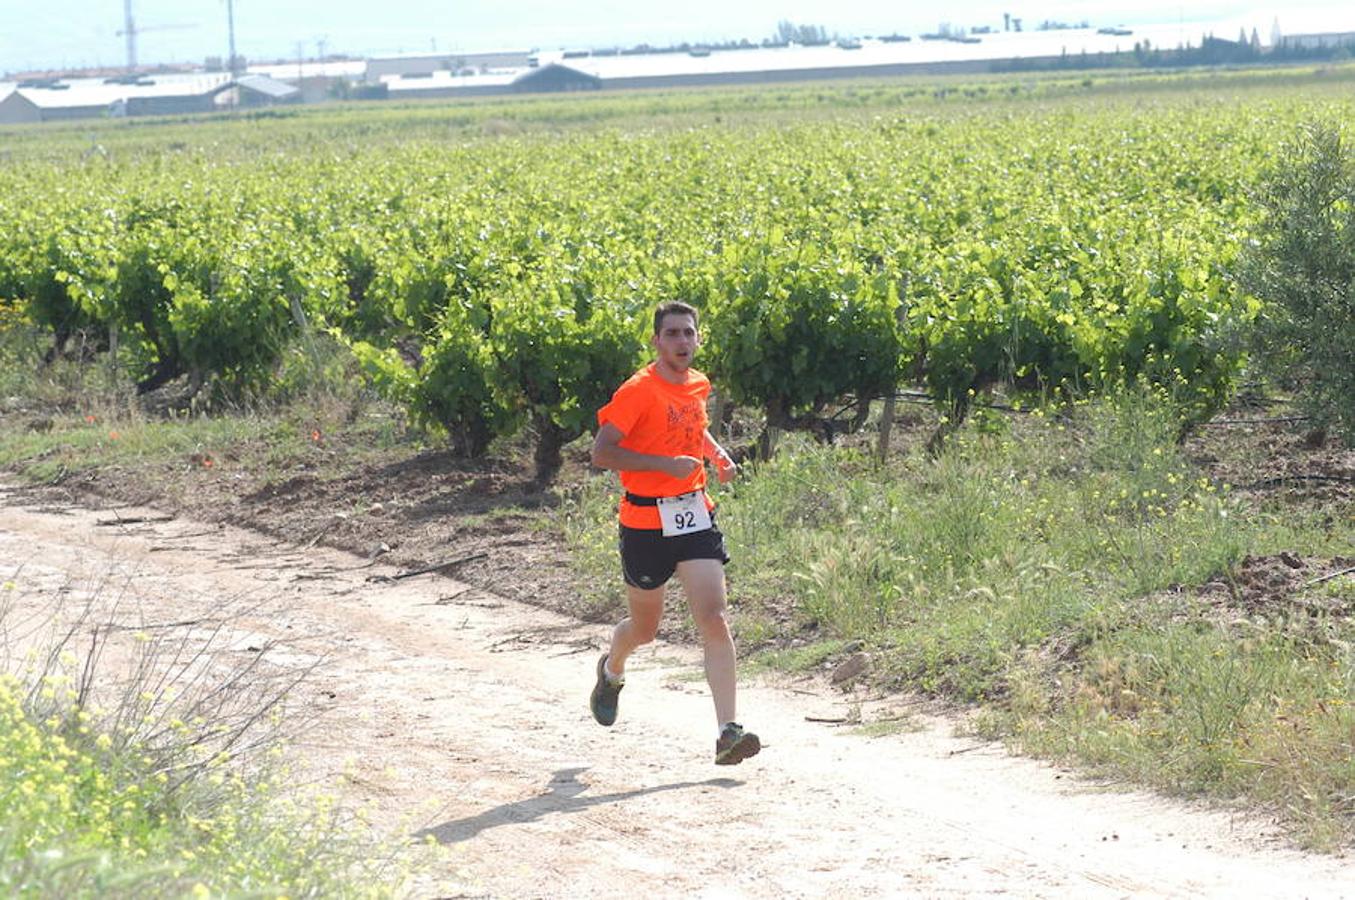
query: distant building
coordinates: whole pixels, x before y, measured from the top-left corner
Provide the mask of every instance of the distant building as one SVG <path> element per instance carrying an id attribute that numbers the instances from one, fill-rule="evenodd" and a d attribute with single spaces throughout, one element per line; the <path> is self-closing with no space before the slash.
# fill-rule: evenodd
<path id="1" fill-rule="evenodd" d="M 595 90 L 602 86 L 602 81 L 597 76 L 580 71 L 572 67 L 556 63 L 552 63 L 542 67 L 530 69 L 516 77 L 512 83 L 512 89 L 516 92 L 561 92 Z"/>
<path id="2" fill-rule="evenodd" d="M 28 96 L 26 91 L 20 91 L 13 83 L 0 86 L 0 125 L 39 122 L 44 121 L 43 108 Z M 95 114 L 102 114 L 102 110 Z"/>
<path id="3" fill-rule="evenodd" d="M 130 116 L 157 115 L 180 115 L 192 113 L 211 112 L 216 109 L 216 96 L 225 86 L 220 86 L 198 93 L 130 96 L 124 100 L 115 101 L 111 108 L 117 108 L 120 114 Z"/>
<path id="4" fill-rule="evenodd" d="M 116 76 L 105 78 L 65 78 L 18 82 L 10 95 L 0 101 L 0 123 L 67 120 L 110 116 L 207 111 L 213 108 L 212 97 L 229 79 L 229 75 L 191 74 L 159 74 L 151 76 Z"/>
<path id="5" fill-rule="evenodd" d="M 1335 32 L 1325 33 L 1286 35 L 1279 38 L 1278 46 L 1284 48 L 1320 49 L 1324 48 L 1349 47 L 1355 46 L 1355 32 Z"/>
<path id="6" fill-rule="evenodd" d="M 478 96 L 512 93 L 512 84 L 517 75 L 513 73 L 482 75 L 457 75 L 446 70 L 432 73 L 410 73 L 381 76 L 377 83 L 385 90 L 388 99 L 419 99 Z"/>
<path id="7" fill-rule="evenodd" d="M 454 74 L 486 73 L 494 71 L 527 68 L 530 54 L 529 50 L 493 50 L 486 51 L 404 55 L 372 58 L 367 60 L 366 79 L 373 82 L 386 80 L 389 76 L 430 75 L 439 72 L 450 72 Z"/>
<path id="8" fill-rule="evenodd" d="M 493 95 L 533 92 L 537 93 L 594 90 L 602 87 L 602 81 L 595 76 L 560 64 L 553 63 L 544 66 L 498 73 L 457 75 L 450 72 L 416 73 L 383 77 L 380 83 L 386 86 L 390 99 L 420 99 Z"/>
<path id="9" fill-rule="evenodd" d="M 232 84 L 226 86 L 213 97 L 215 106 L 236 106 L 246 108 L 255 108 L 283 104 L 299 103 L 302 99 L 302 92 L 297 86 L 260 74 L 251 74 L 240 77 Z"/>
<path id="10" fill-rule="evenodd" d="M 262 75 L 245 76 L 234 82 L 227 73 L 194 73 L 147 76 L 117 76 L 106 78 L 41 79 L 0 85 L 0 124 L 55 121 L 90 118 L 153 115 L 174 115 L 213 111 L 226 106 L 258 106 L 296 101 L 300 96 L 296 88 Z"/>
<path id="11" fill-rule="evenodd" d="M 341 98 L 355 98 L 363 94 L 354 87 L 366 79 L 367 61 L 362 59 L 342 59 L 336 60 L 264 63 L 251 64 L 248 68 L 248 75 L 263 75 L 298 88 L 300 101 L 285 101 L 292 102 L 312 103 Z M 378 99 L 369 95 L 367 99 Z"/>
<path id="12" fill-rule="evenodd" d="M 784 47 L 716 51 L 700 55 L 669 53 L 605 57 L 571 60 L 571 66 L 598 78 L 605 89 L 655 88 L 768 83 L 834 78 L 871 77 L 908 74 L 934 74 L 987 71 L 991 63 L 980 48 L 973 59 L 947 58 L 957 52 L 949 48 L 935 48 L 926 42 L 914 44 L 876 40 L 811 46 L 791 45 Z"/>

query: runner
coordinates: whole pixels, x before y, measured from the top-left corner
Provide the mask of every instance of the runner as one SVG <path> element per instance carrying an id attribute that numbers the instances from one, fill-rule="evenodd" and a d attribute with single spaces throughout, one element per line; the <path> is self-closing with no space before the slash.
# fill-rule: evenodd
<path id="1" fill-rule="evenodd" d="M 663 611 L 666 582 L 677 572 L 703 644 L 705 674 L 713 696 L 718 728 L 715 762 L 720 765 L 735 765 L 760 752 L 759 738 L 736 723 L 736 654 L 726 615 L 726 586 L 723 568 L 728 559 L 711 500 L 705 494 L 706 475 L 702 459 L 712 459 L 722 484 L 737 476 L 737 467 L 709 433 L 705 402 L 711 389 L 707 377 L 689 366 L 700 342 L 697 311 L 683 302 L 668 302 L 655 310 L 653 342 L 657 360 L 628 379 L 598 413 L 599 429 L 591 452 L 594 465 L 618 471 L 625 493 L 619 509 L 621 566 L 627 589 L 629 615 L 614 628 L 609 652 L 599 658 L 590 704 L 595 720 L 607 727 L 615 722 L 626 660 L 636 648 L 655 639 Z"/>

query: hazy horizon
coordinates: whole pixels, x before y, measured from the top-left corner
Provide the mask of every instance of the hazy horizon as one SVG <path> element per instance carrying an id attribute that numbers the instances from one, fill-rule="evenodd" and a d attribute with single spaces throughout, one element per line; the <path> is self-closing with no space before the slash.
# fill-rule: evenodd
<path id="1" fill-rule="evenodd" d="M 358 57 L 402 53 L 509 48 L 581 48 L 754 40 L 772 37 L 780 20 L 823 27 L 830 35 L 860 36 L 898 33 L 914 35 L 935 30 L 943 23 L 965 29 L 984 26 L 1002 30 L 1004 12 L 1021 19 L 1027 32 L 1047 20 L 1073 24 L 1086 21 L 1092 26 L 1180 23 L 1185 39 L 1193 40 L 1206 31 L 1228 38 L 1255 27 L 1267 44 L 1276 21 L 1283 33 L 1355 30 L 1355 14 L 1349 3 L 1320 2 L 1283 6 L 1243 2 L 1090 4 L 1085 2 L 1011 3 L 955 1 L 943 14 L 898 9 L 895 4 L 849 0 L 831 4 L 753 0 L 736 5 L 693 0 L 681 5 L 605 0 L 579 0 L 567 5 L 537 0 L 506 0 L 491 7 L 430 10 L 415 0 L 386 0 L 379 21 L 369 9 L 339 8 L 313 0 L 236 0 L 234 6 L 236 50 L 252 62 L 340 54 Z M 38 8 L 0 14 L 0 72 L 125 65 L 123 3 L 118 0 L 51 0 Z M 226 0 L 134 0 L 138 65 L 201 63 L 209 56 L 225 57 L 228 45 Z"/>

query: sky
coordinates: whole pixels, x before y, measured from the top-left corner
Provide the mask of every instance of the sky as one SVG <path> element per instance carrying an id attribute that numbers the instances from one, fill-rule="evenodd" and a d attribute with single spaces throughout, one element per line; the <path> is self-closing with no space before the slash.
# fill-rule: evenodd
<path id="1" fill-rule="evenodd" d="M 1355 30 L 1355 4 L 1347 0 L 1302 0 L 1289 4 L 1249 0 L 1192 2 L 1053 2 L 954 0 L 940 5 L 879 0 L 737 0 L 489 0 L 433 3 L 419 0 L 348 0 L 234 0 L 236 51 L 253 62 L 341 53 L 362 56 L 453 50 L 585 48 L 747 39 L 756 42 L 773 35 L 780 20 L 824 27 L 830 35 L 863 36 L 895 33 L 915 35 L 936 30 L 943 23 L 962 28 L 985 26 L 1002 29 L 1004 12 L 1023 19 L 1026 30 L 1045 20 L 1101 26 L 1195 22 L 1219 37 L 1235 38 L 1239 28 L 1256 28 L 1266 44 L 1277 19 L 1284 34 Z M 0 0 L 0 72 L 125 65 L 124 0 Z M 226 56 L 228 44 L 227 0 L 132 0 L 137 36 L 137 59 L 140 64 L 202 62 L 209 56 Z"/>

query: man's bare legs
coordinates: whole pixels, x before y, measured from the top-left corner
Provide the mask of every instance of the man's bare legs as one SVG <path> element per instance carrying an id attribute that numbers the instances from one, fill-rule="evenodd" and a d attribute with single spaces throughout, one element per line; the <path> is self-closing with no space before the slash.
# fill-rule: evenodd
<path id="1" fill-rule="evenodd" d="M 735 649 L 727 618 L 726 585 L 722 562 L 712 559 L 696 559 L 677 563 L 677 574 L 682 583 L 692 615 L 702 641 L 706 676 L 714 702 L 718 728 L 736 719 L 736 664 Z"/>
<path id="2" fill-rule="evenodd" d="M 712 695 L 720 734 L 716 741 L 715 760 L 716 765 L 735 765 L 759 753 L 761 745 L 759 737 L 736 723 L 736 653 L 727 618 L 726 586 L 722 562 L 710 559 L 680 561 L 676 568 L 702 641 L 705 673 Z M 616 697 L 622 686 L 615 680 L 623 676 L 626 660 L 636 648 L 653 640 L 656 636 L 664 608 L 665 592 L 663 588 L 644 590 L 628 585 L 629 615 L 614 628 L 608 656 L 599 660 L 599 675 L 590 703 L 595 717 L 600 724 L 611 725 L 616 719 Z"/>
<path id="3" fill-rule="evenodd" d="M 735 650 L 726 615 L 726 588 L 722 563 L 712 558 L 678 562 L 677 571 L 702 641 L 705 673 L 713 698 L 718 726 L 736 718 L 736 689 Z M 610 675 L 620 678 L 624 673 L 625 662 L 635 649 L 654 640 L 664 611 L 665 592 L 663 588 L 643 589 L 627 585 L 629 614 L 614 629 L 606 667 Z"/>

